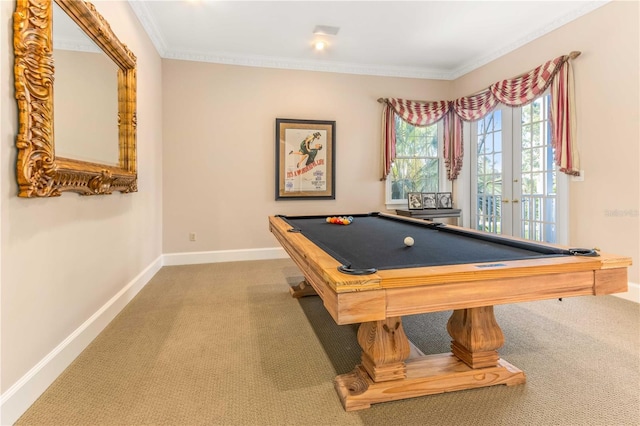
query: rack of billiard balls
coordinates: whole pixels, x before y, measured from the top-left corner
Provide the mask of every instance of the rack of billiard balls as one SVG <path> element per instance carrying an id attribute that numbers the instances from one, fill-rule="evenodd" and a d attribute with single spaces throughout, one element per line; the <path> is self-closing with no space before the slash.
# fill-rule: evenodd
<path id="1" fill-rule="evenodd" d="M 352 223 L 354 219 L 352 216 L 344 217 L 346 216 L 331 216 L 326 218 L 327 223 L 343 225 L 348 225 Z"/>

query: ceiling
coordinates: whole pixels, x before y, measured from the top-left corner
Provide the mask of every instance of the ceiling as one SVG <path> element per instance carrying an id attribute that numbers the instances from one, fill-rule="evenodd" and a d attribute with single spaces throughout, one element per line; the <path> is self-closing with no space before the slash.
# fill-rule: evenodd
<path id="1" fill-rule="evenodd" d="M 275 68 L 297 69 L 357 74 L 437 79 L 455 79 L 607 3 L 607 1 L 240 1 L 205 0 L 175 1 L 157 1 L 129 0 L 130 5 L 149 35 L 160 55 L 164 58 Z M 317 25 L 339 27 L 337 35 L 313 35 Z M 312 45 L 319 37 L 329 45 L 322 51 L 315 51 Z"/>

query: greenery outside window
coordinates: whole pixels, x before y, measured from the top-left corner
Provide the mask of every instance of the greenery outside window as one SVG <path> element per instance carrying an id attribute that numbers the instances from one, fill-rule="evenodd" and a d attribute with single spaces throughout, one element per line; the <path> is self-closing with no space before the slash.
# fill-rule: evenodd
<path id="1" fill-rule="evenodd" d="M 441 150 L 442 131 L 439 123 L 424 127 L 418 127 L 407 123 L 396 115 L 395 119 L 396 131 L 396 158 L 391 167 L 387 180 L 387 204 L 406 204 L 408 192 L 438 192 L 440 188 L 440 179 L 444 174 L 441 169 L 443 162 L 441 158 L 442 148 Z"/>

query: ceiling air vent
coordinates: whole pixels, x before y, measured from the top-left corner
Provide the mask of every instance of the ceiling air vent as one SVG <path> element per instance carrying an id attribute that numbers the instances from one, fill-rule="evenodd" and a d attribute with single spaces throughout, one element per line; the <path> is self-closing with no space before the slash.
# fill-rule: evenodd
<path id="1" fill-rule="evenodd" d="M 338 27 L 331 26 L 325 25 L 317 25 L 314 29 L 313 34 L 331 35 L 334 36 L 339 32 L 340 28 Z"/>

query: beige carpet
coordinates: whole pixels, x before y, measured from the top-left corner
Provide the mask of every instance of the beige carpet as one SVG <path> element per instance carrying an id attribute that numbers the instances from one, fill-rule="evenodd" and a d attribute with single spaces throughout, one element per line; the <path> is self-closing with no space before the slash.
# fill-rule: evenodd
<path id="1" fill-rule="evenodd" d="M 528 383 L 518 386 L 500 386 L 443 394 L 375 405 L 367 410 L 345 413 L 333 388 L 334 376 L 350 371 L 359 360 L 360 349 L 355 339 L 356 326 L 337 326 L 325 311 L 318 296 L 297 300 L 290 297 L 287 288 L 302 279 L 299 271 L 290 260 L 262 261 L 164 267 L 123 311 L 16 423 L 20 425 L 635 425 L 640 424 L 640 318 L 638 305 L 612 296 L 571 298 L 496 307 L 496 316 L 507 342 L 500 352 L 503 357 L 526 372 Z M 444 328 L 450 312 L 406 317 L 404 323 L 409 338 L 426 353 L 448 352 L 449 338 Z"/>

